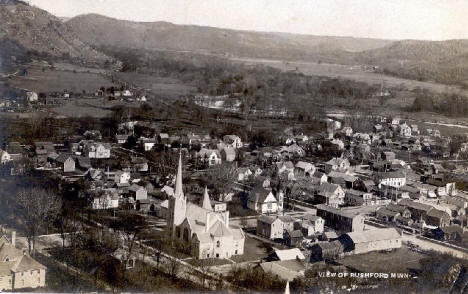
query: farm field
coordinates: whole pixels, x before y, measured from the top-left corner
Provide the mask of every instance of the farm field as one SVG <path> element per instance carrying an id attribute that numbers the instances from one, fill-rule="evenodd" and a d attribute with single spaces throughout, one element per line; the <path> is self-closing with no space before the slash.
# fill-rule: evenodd
<path id="1" fill-rule="evenodd" d="M 38 92 L 57 92 L 66 90 L 77 93 L 79 92 L 86 91 L 86 93 L 93 93 L 102 86 L 107 87 L 113 86 L 112 82 L 100 74 L 89 72 L 84 72 L 78 71 L 74 72 L 70 70 L 51 70 L 47 64 L 35 63 L 28 66 L 28 74 L 24 76 L 18 76 L 12 77 L 9 81 L 10 85 L 25 90 Z M 42 68 L 46 69 L 43 72 Z"/>

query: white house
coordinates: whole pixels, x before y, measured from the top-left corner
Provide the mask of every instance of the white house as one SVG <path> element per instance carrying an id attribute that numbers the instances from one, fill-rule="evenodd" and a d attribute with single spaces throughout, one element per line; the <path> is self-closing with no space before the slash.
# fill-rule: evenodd
<path id="1" fill-rule="evenodd" d="M 130 178 L 130 173 L 126 171 L 117 171 L 115 174 L 114 179 L 115 183 L 119 185 L 125 184 L 129 184 Z"/>
<path id="2" fill-rule="evenodd" d="M 110 158 L 111 150 L 111 148 L 110 144 L 106 143 L 101 143 L 89 142 L 85 144 L 84 149 L 85 154 L 87 154 L 89 158 L 105 159 Z"/>
<path id="3" fill-rule="evenodd" d="M 409 127 L 406 123 L 402 123 L 404 124 L 400 125 L 400 135 L 406 137 L 411 137 L 411 133 L 412 131 L 410 125 Z"/>
<path id="4" fill-rule="evenodd" d="M 197 154 L 198 157 L 202 160 L 209 164 L 210 166 L 218 164 L 221 164 L 221 155 L 219 151 L 217 150 L 212 149 L 208 149 L 202 148 Z"/>
<path id="5" fill-rule="evenodd" d="M 92 205 L 92 209 L 96 210 L 107 209 L 118 208 L 119 206 L 119 196 L 114 193 L 106 193 L 102 195 L 93 199 Z"/>
<path id="6" fill-rule="evenodd" d="M 399 171 L 395 171 L 387 172 L 379 174 L 379 187 L 384 186 L 388 186 L 396 188 L 398 188 L 402 187 L 406 185 L 406 177 L 404 173 L 402 171 L 398 170 Z"/>
<path id="7" fill-rule="evenodd" d="M 9 153 L 5 151 L 0 149 L 0 163 L 3 164 L 4 164 L 12 160 L 10 155 Z"/>
<path id="8" fill-rule="evenodd" d="M 38 101 L 38 94 L 35 92 L 27 92 L 26 95 L 27 101 L 30 102 L 34 102 Z"/>
<path id="9" fill-rule="evenodd" d="M 272 191 L 261 186 L 256 186 L 250 193 L 247 202 L 247 207 L 253 210 L 258 213 L 263 214 L 268 214 L 282 212 L 283 210 L 283 203 L 284 197 L 282 192 L 277 193 L 278 198 L 276 198 Z"/>
<path id="10" fill-rule="evenodd" d="M 243 146 L 242 140 L 241 140 L 239 136 L 235 135 L 226 135 L 223 137 L 223 141 L 226 146 L 234 148 L 242 148 Z"/>

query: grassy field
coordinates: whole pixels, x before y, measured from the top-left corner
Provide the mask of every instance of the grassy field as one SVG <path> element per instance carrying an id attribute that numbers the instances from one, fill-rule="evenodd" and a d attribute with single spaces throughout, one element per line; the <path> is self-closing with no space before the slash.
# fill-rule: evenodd
<path id="1" fill-rule="evenodd" d="M 394 273 L 408 272 L 411 269 L 420 269 L 419 261 L 424 257 L 424 255 L 410 250 L 406 247 L 402 247 L 392 252 L 388 253 L 373 252 L 365 254 L 348 256 L 338 262 L 353 268 L 361 272 Z"/>
<path id="2" fill-rule="evenodd" d="M 146 89 L 150 91 L 154 94 L 163 96 L 167 96 L 171 98 L 177 98 L 181 95 L 186 95 L 195 92 L 196 88 L 189 85 L 185 84 L 181 81 L 176 79 L 160 77 L 147 74 L 138 73 L 132 72 L 120 72 L 116 74 L 119 79 L 132 83 L 142 88 Z"/>
<path id="3" fill-rule="evenodd" d="M 53 107 L 52 111 L 57 114 L 62 116 L 78 118 L 83 117 L 88 117 L 101 118 L 109 116 L 112 114 L 112 111 L 88 104 L 83 103 L 79 101 L 70 101 L 65 104 L 54 108 Z"/>
<path id="4" fill-rule="evenodd" d="M 91 72 L 87 72 L 88 69 L 80 69 L 75 66 L 70 66 L 70 69 L 76 69 L 76 73 L 71 70 L 61 70 L 59 69 L 51 70 L 47 64 L 37 63 L 33 63 L 28 66 L 28 74 L 24 76 L 16 76 L 9 80 L 11 86 L 31 91 L 40 92 L 49 92 L 62 91 L 81 92 L 84 90 L 88 93 L 93 93 L 102 86 L 109 87 L 113 85 L 107 78 L 99 74 Z M 61 68 L 67 68 L 62 63 Z"/>

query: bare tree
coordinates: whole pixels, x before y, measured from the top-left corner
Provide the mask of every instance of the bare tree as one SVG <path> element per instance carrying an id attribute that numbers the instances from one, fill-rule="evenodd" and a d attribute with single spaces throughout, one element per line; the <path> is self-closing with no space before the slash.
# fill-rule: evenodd
<path id="1" fill-rule="evenodd" d="M 38 188 L 29 188 L 21 191 L 17 194 L 16 209 L 17 214 L 21 221 L 22 225 L 28 241 L 29 254 L 35 255 L 35 244 L 36 238 L 40 230 L 48 225 L 56 218 L 61 207 L 61 201 L 55 194 L 50 191 Z"/>
<path id="2" fill-rule="evenodd" d="M 237 172 L 234 164 L 228 163 L 224 163 L 219 165 L 216 165 L 209 169 L 204 178 L 205 183 L 209 186 L 214 188 L 212 188 L 212 192 L 220 197 L 222 201 L 232 191 Z"/>

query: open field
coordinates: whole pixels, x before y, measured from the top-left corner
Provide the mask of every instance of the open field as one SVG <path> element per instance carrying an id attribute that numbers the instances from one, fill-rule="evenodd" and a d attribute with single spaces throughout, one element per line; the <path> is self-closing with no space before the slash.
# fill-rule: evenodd
<path id="1" fill-rule="evenodd" d="M 234 58 L 230 60 L 252 65 L 262 64 L 283 70 L 284 71 L 292 71 L 296 70 L 306 75 L 323 76 L 334 78 L 342 78 L 367 83 L 373 85 L 379 85 L 383 84 L 385 87 L 396 88 L 405 88 L 411 90 L 418 87 L 430 90 L 437 93 L 446 92 L 450 93 L 452 92 L 463 93 L 468 97 L 468 90 L 464 90 L 456 86 L 450 86 L 438 83 L 424 82 L 399 78 L 364 70 L 361 66 L 357 65 L 354 66 L 322 63 L 320 64 L 312 62 L 287 62 L 280 60 L 259 59 L 245 58 Z"/>
<path id="2" fill-rule="evenodd" d="M 98 73 L 86 72 L 86 68 L 83 72 L 78 70 L 75 72 L 67 70 L 52 70 L 47 64 L 33 63 L 28 66 L 28 74 L 24 76 L 18 76 L 12 77 L 9 81 L 10 85 L 21 89 L 38 92 L 57 92 L 66 90 L 71 92 L 80 93 L 84 90 L 88 93 L 93 93 L 101 87 L 109 87 L 114 85 L 106 78 Z M 66 65 L 61 65 L 63 69 Z M 71 67 L 76 69 L 76 66 Z M 46 69 L 43 72 L 42 68 Z"/>
<path id="3" fill-rule="evenodd" d="M 412 251 L 405 246 L 389 253 L 372 252 L 365 254 L 348 256 L 338 262 L 362 272 L 392 273 L 398 273 L 407 272 L 411 269 L 420 269 L 419 259 L 425 258 L 423 254 Z"/>
<path id="4" fill-rule="evenodd" d="M 57 114 L 62 116 L 79 118 L 82 117 L 88 117 L 88 116 L 96 118 L 101 118 L 109 116 L 112 114 L 112 110 L 108 110 L 95 106 L 89 104 L 81 103 L 78 101 L 68 101 L 66 104 L 53 108 L 52 111 Z"/>
<path id="5" fill-rule="evenodd" d="M 139 73 L 129 72 L 119 72 L 115 74 L 121 80 L 132 83 L 139 87 L 150 91 L 154 94 L 163 96 L 167 96 L 171 98 L 177 98 L 181 95 L 185 95 L 196 92 L 196 88 L 192 86 L 188 85 L 181 81 L 176 79 L 170 78 L 159 77 L 154 75 Z"/>

